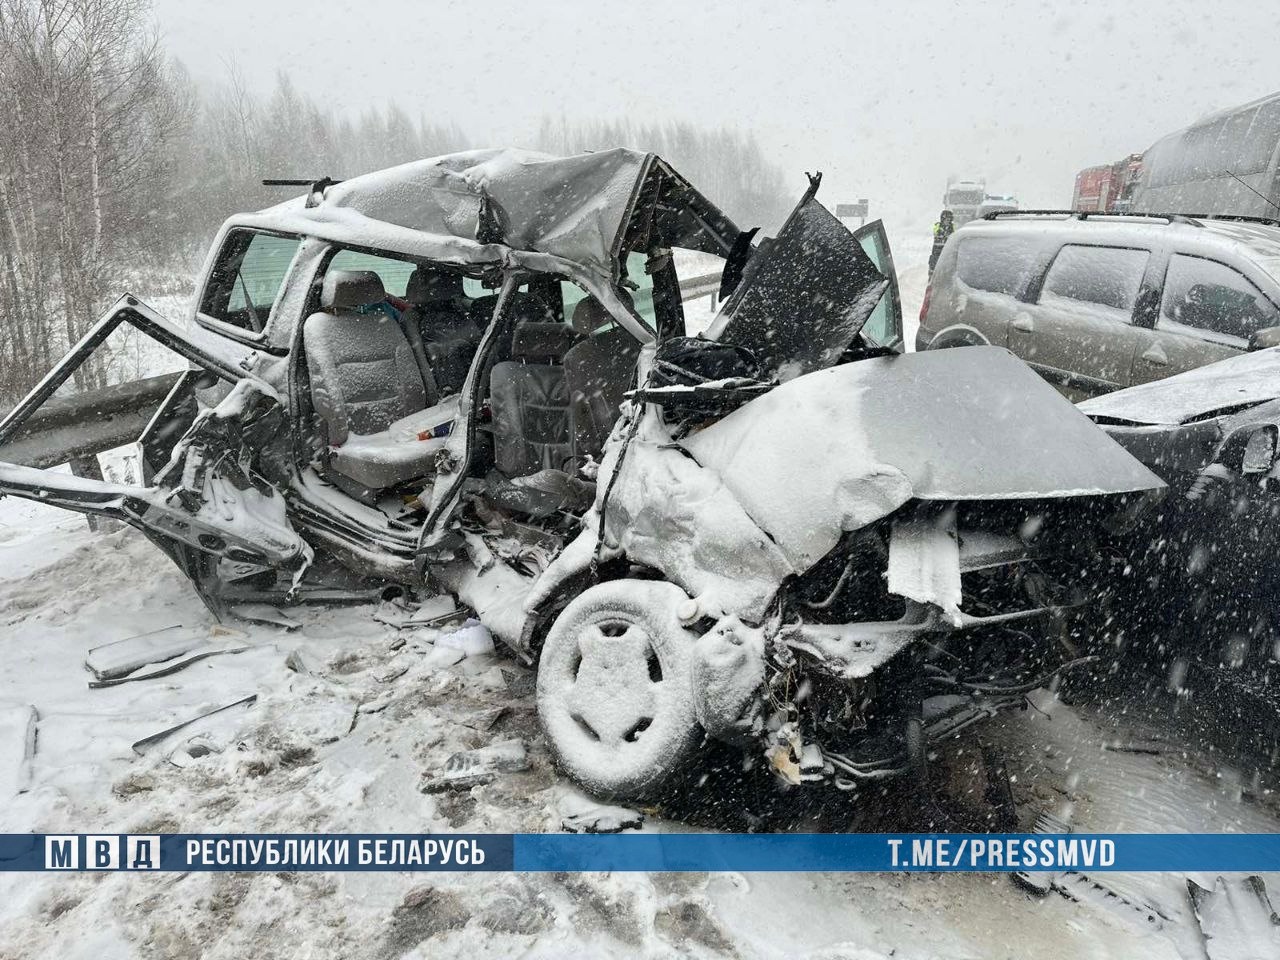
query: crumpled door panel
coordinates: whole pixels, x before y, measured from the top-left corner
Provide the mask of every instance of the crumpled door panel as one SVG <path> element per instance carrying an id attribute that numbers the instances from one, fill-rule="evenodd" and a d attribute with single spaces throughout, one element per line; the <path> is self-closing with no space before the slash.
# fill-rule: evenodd
<path id="1" fill-rule="evenodd" d="M 870 258 L 857 238 L 813 197 L 814 184 L 789 217 L 776 238 L 763 243 L 744 269 L 743 278 L 706 331 L 707 338 L 749 348 L 761 362 L 766 374 L 783 381 L 836 364 L 872 314 L 890 282 Z"/>

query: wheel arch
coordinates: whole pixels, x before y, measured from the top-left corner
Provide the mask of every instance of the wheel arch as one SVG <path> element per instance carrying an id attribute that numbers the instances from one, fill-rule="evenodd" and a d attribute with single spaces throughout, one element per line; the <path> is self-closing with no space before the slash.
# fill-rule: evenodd
<path id="1" fill-rule="evenodd" d="M 985 346 L 992 345 L 992 341 L 984 334 L 972 325 L 960 323 L 948 326 L 939 331 L 930 342 L 927 349 L 933 350 L 966 346 Z"/>

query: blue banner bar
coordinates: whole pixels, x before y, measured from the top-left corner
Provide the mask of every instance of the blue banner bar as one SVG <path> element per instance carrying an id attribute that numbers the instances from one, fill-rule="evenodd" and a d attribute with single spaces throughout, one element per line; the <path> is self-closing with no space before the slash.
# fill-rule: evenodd
<path id="1" fill-rule="evenodd" d="M 648 872 L 653 871 L 830 872 L 1059 872 L 1063 871 L 1202 872 L 1280 872 L 1280 834 L 798 834 L 630 833 L 614 835 L 538 834 L 208 834 L 158 835 L 81 834 L 67 835 L 0 834 L 0 871 L 355 871 Z"/>
<path id="2" fill-rule="evenodd" d="M 1155 872 L 1176 871 L 1264 872 L 1280 870 L 1280 834 L 1060 834 L 629 834 L 621 835 L 517 835 L 514 864 L 517 872 L 574 871 L 923 872 L 1059 872 L 1063 870 Z"/>

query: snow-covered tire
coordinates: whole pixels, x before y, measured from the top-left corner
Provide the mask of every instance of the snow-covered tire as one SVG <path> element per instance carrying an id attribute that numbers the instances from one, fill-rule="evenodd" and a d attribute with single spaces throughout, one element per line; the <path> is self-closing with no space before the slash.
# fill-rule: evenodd
<path id="1" fill-rule="evenodd" d="M 617 580 L 591 587 L 570 603 L 554 622 L 543 645 L 537 676 L 537 707 L 549 747 L 559 767 L 593 794 L 627 800 L 651 794 L 683 769 L 703 738 L 694 713 L 689 658 L 696 636 L 682 627 L 675 611 L 688 596 L 678 587 L 662 581 Z"/>

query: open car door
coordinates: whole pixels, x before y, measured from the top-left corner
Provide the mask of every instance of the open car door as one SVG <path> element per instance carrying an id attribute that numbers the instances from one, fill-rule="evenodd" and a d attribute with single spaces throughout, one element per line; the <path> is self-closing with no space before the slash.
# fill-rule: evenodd
<path id="1" fill-rule="evenodd" d="M 286 419 L 274 389 L 253 374 L 257 358 L 252 350 L 199 328 L 187 330 L 170 322 L 128 295 L 120 299 L 0 423 L 0 495 L 13 495 L 82 513 L 119 519 L 140 529 L 171 556 L 204 594 L 220 561 L 300 569 L 310 560 L 310 550 L 287 522 L 283 496 L 255 472 L 254 452 L 284 431 Z M 122 324 L 129 324 L 194 365 L 184 374 L 53 402 L 51 411 L 40 410 L 81 364 Z M 65 473 L 52 467 L 117 446 L 129 440 L 143 440 L 143 483 L 117 483 Z M 123 398 L 171 385 L 157 410 L 147 423 Z M 144 428 L 130 436 L 120 436 L 130 426 Z"/>
<path id="2" fill-rule="evenodd" d="M 747 261 L 740 280 L 706 331 L 706 338 L 746 348 L 758 358 L 766 375 L 783 381 L 836 364 L 875 313 L 878 317 L 870 344 L 893 349 L 901 342 L 901 318 L 889 249 L 882 225 L 878 221 L 853 234 L 814 197 L 820 178 L 816 177 L 775 238 L 762 242 Z"/>

